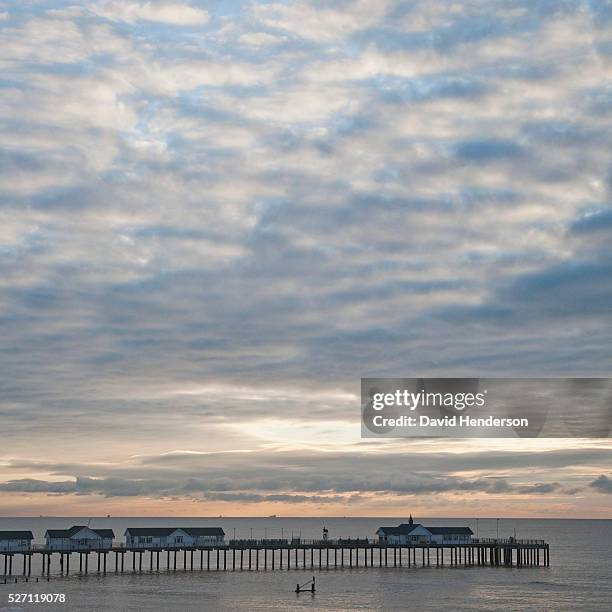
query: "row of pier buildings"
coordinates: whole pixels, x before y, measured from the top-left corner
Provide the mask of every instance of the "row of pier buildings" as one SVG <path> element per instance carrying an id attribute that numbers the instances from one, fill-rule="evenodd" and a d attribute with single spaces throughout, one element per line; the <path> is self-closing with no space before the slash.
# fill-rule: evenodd
<path id="1" fill-rule="evenodd" d="M 222 546 L 225 541 L 225 534 L 222 528 L 216 527 L 151 527 L 147 528 L 129 528 L 124 532 L 126 548 L 158 548 L 216 546 Z M 112 529 L 96 529 L 81 525 L 77 525 L 66 529 L 50 529 L 45 532 L 45 548 L 50 551 L 111 550 L 116 535 Z M 0 552 L 24 552 L 32 549 L 34 537 L 31 531 L 0 531 Z"/>
<path id="2" fill-rule="evenodd" d="M 131 527 L 125 530 L 125 547 L 130 549 L 139 548 L 149 549 L 154 548 L 217 547 L 226 545 L 224 529 L 217 527 L 149 527 L 137 528 Z M 410 517 L 409 522 L 393 527 L 381 527 L 376 531 L 377 541 L 382 544 L 395 545 L 446 544 L 469 544 L 473 533 L 469 527 L 429 527 L 416 523 Z M 112 550 L 115 537 L 113 529 L 97 529 L 81 525 L 76 525 L 66 529 L 50 529 L 45 532 L 45 550 L 53 551 Z M 0 531 L 0 552 L 25 552 L 32 550 L 34 537 L 31 531 Z M 293 539 L 292 544 L 300 544 L 299 539 Z M 325 529 L 323 539 L 327 540 L 327 533 Z"/>

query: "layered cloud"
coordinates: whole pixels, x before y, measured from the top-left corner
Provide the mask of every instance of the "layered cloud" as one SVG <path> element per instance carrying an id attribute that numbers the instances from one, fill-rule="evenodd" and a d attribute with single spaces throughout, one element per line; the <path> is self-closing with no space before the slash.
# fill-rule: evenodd
<path id="1" fill-rule="evenodd" d="M 481 506 L 481 511 L 495 508 L 502 501 L 509 508 L 524 512 L 574 507 L 595 516 L 605 515 L 607 504 L 601 493 L 609 493 L 609 479 L 602 473 L 593 481 L 593 475 L 609 468 L 609 446 L 593 444 L 560 450 L 543 450 L 539 453 L 494 449 L 469 449 L 447 442 L 448 450 L 423 446 L 402 451 L 397 448 L 337 450 L 305 449 L 298 451 L 275 449 L 244 452 L 176 452 L 136 457 L 113 463 L 52 462 L 20 459 L 6 461 L 3 468 L 7 481 L 0 483 L 2 495 L 21 496 L 29 500 L 34 496 L 94 499 L 103 507 L 112 499 L 114 504 L 121 500 L 174 500 L 178 507 L 195 503 L 203 509 L 219 504 L 231 511 L 238 507 L 247 513 L 255 507 L 287 510 L 292 506 L 304 506 L 319 511 L 335 513 L 348 503 L 360 514 L 381 507 L 434 506 L 443 503 L 459 508 Z M 47 474 L 46 478 L 24 477 L 25 474 Z"/>
<path id="2" fill-rule="evenodd" d="M 426 465 L 406 471 L 406 465 L 422 461 L 422 452 L 396 452 L 374 453 L 354 451 L 320 453 L 291 451 L 254 451 L 244 454 L 177 452 L 161 455 L 133 458 L 127 462 L 112 464 L 84 464 L 15 460 L 7 462 L 4 467 L 8 476 L 13 472 L 48 472 L 54 479 L 14 478 L 0 485 L 1 491 L 29 493 L 74 493 L 82 495 L 130 496 L 183 495 L 206 499 L 221 499 L 224 494 L 229 501 L 234 493 L 246 496 L 262 493 L 268 497 L 288 493 L 318 500 L 317 494 L 323 492 L 328 496 L 351 493 L 409 496 L 426 494 L 463 493 L 513 494 L 522 495 L 558 493 L 573 495 L 577 492 L 576 485 L 584 481 L 570 470 L 577 462 L 588 461 L 604 470 L 608 457 L 607 449 L 594 447 L 560 451 L 545 451 L 535 458 L 529 453 L 491 450 L 464 452 L 458 456 L 454 453 L 441 453 L 429 459 Z M 546 474 L 552 465 L 560 476 L 564 476 L 571 487 L 555 482 L 529 482 L 536 476 Z M 601 475 L 591 486 L 606 492 L 607 476 Z"/>
<path id="3" fill-rule="evenodd" d="M 4 462 L 52 460 L 60 446 L 77 465 L 91 451 L 96 461 L 113 463 L 179 448 L 195 451 L 309 449 L 314 465 L 332 452 L 334 438 L 344 451 L 357 441 L 357 380 L 364 375 L 608 375 L 610 366 L 612 160 L 610 154 L 612 99 L 612 30 L 608 3 L 497 0 L 493 2 L 310 1 L 272 2 L 119 2 L 100 0 L 78 5 L 70 2 L 0 3 L 0 380 Z M 487 475 L 452 474 L 449 465 L 423 475 L 423 495 L 463 492 L 473 483 L 479 494 L 494 495 L 494 482 L 506 482 L 508 496 L 558 494 L 575 489 L 601 500 L 610 463 L 579 455 L 561 473 L 525 475 L 515 483 L 502 468 Z M 135 476 L 74 470 L 55 477 L 41 467 L 0 473 L 1 493 L 112 493 L 122 482 L 135 496 L 193 494 L 148 472 Z M 237 495 L 256 503 L 287 494 L 292 505 L 305 501 L 299 495 L 330 496 L 360 494 L 341 485 L 356 469 L 347 461 L 340 472 L 306 492 L 285 481 L 269 489 L 199 490 L 200 496 Z M 364 483 L 363 491 L 394 493 L 399 481 Z M 272 462 L 275 470 L 292 469 L 284 453 Z M 406 491 L 418 496 L 420 483 L 406 478 Z"/>
<path id="4" fill-rule="evenodd" d="M 186 26 L 193 26 L 206 24 L 209 20 L 209 15 L 205 10 L 183 3 L 150 1 L 146 2 L 122 2 L 115 0 L 105 0 L 101 2 L 91 4 L 90 10 L 97 15 L 115 21 L 123 21 L 129 23 L 134 23 L 139 21 L 156 22 L 169 25 Z"/>

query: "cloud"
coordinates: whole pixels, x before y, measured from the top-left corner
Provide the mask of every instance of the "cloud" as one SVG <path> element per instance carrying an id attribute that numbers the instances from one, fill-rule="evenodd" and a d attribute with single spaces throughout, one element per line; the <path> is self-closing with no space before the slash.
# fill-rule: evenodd
<path id="1" fill-rule="evenodd" d="M 274 490 L 274 482 L 255 478 L 250 484 L 243 480 L 236 481 L 230 490 L 226 489 L 222 481 L 199 482 L 193 479 L 152 480 L 148 479 L 99 478 L 95 479 L 80 477 L 73 481 L 58 482 L 28 479 L 8 481 L 0 484 L 0 491 L 27 493 L 73 493 L 77 495 L 88 495 L 101 494 L 107 497 L 146 497 L 177 496 L 187 498 L 195 496 L 200 500 L 253 503 L 269 502 L 312 503 L 342 503 L 346 499 L 343 494 L 354 492 L 414 496 L 457 492 L 466 493 L 482 492 L 493 494 L 541 494 L 550 493 L 560 488 L 558 483 L 514 487 L 505 480 L 491 479 L 466 480 L 451 478 L 425 478 L 407 481 L 401 484 L 388 481 L 374 481 L 359 483 L 347 476 L 345 485 L 326 483 L 322 480 L 314 482 L 307 480 L 302 488 L 299 483 L 278 479 L 278 491 L 288 486 L 290 491 L 306 491 L 310 494 L 279 493 L 261 494 L 256 491 Z M 324 496 L 314 494 L 319 489 L 341 494 Z"/>
<path id="2" fill-rule="evenodd" d="M 581 481 L 572 475 L 573 466 L 588 463 L 609 466 L 609 457 L 603 449 L 551 451 L 534 457 L 529 453 L 502 452 L 440 453 L 406 475 L 405 463 L 417 464 L 423 457 L 422 451 L 412 454 L 405 452 L 368 453 L 350 452 L 294 452 L 207 453 L 181 452 L 136 458 L 115 465 L 101 464 L 59 464 L 31 461 L 12 461 L 4 468 L 12 471 L 40 473 L 44 471 L 53 476 L 52 480 L 25 478 L 8 480 L 0 485 L 0 490 L 9 492 L 65 494 L 144 498 L 174 497 L 184 499 L 246 503 L 286 502 L 292 504 L 362 502 L 374 496 L 427 498 L 431 496 L 510 496 L 571 495 Z M 549 471 L 550 466 L 555 466 L 557 477 L 566 479 L 565 485 L 558 481 L 550 482 L 538 480 Z"/>
<path id="3" fill-rule="evenodd" d="M 546 494 L 554 492 L 560 489 L 560 483 L 555 482 L 553 483 L 536 483 L 536 484 L 519 487 L 518 490 L 520 493 L 533 494 Z"/>
<path id="4" fill-rule="evenodd" d="M 604 232 L 612 228 L 612 209 L 607 208 L 588 212 L 576 220 L 571 225 L 571 231 L 577 234 L 587 234 L 595 232 Z"/>
<path id="5" fill-rule="evenodd" d="M 522 148 L 514 142 L 505 140 L 474 140 L 460 143 L 456 148 L 456 156 L 464 160 L 485 163 L 492 160 L 519 157 L 523 154 Z"/>
<path id="6" fill-rule="evenodd" d="M 294 504 L 308 503 L 323 504 L 329 504 L 346 503 L 346 498 L 339 496 L 301 495 L 274 494 L 268 495 L 264 495 L 252 493 L 209 493 L 205 495 L 205 499 L 211 501 L 216 501 L 246 503 L 279 502 Z"/>
<path id="7" fill-rule="evenodd" d="M 50 482 L 32 479 L 22 479 L 20 480 L 15 480 L 4 483 L 0 483 L 0 491 L 27 493 L 64 493 L 75 492 L 75 483 L 70 481 L 56 482 Z"/>
<path id="8" fill-rule="evenodd" d="M 333 44 L 344 37 L 379 22 L 385 15 L 391 5 L 390 0 L 350 0 L 346 2 L 320 4 L 299 0 L 291 3 L 277 2 L 254 4 L 250 10 L 255 19 L 265 25 L 306 39 Z"/>
<path id="9" fill-rule="evenodd" d="M 205 10 L 191 6 L 185 3 L 156 1 L 144 2 L 122 2 L 114 0 L 104 0 L 98 3 L 91 5 L 90 10 L 99 15 L 114 21 L 123 21 L 129 23 L 134 23 L 139 21 L 150 22 L 181 26 L 194 26 L 206 24 L 209 20 L 209 15 Z"/>
<path id="10" fill-rule="evenodd" d="M 602 473 L 598 478 L 591 482 L 589 486 L 601 493 L 608 494 L 612 494 L 612 480 Z"/>
<path id="11" fill-rule="evenodd" d="M 239 42 L 243 44 L 255 46 L 257 47 L 262 46 L 275 45 L 280 44 L 287 40 L 287 38 L 283 36 L 279 36 L 265 32 L 248 32 L 239 36 Z"/>

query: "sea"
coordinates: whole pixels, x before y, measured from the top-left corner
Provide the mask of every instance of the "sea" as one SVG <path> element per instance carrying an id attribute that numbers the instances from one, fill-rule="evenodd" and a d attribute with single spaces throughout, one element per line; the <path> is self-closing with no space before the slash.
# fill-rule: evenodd
<path id="1" fill-rule="evenodd" d="M 170 611 L 280 611 L 291 610 L 326 611 L 411 610 L 420 612 L 435 611 L 499 611 L 610 612 L 612 608 L 612 520 L 532 519 L 489 518 L 469 519 L 422 519 L 416 516 L 414 521 L 433 526 L 467 525 L 480 537 L 509 537 L 546 540 L 550 545 L 550 566 L 526 568 L 490 567 L 387 567 L 368 567 L 308 569 L 209 571 L 199 569 L 199 556 L 194 570 L 150 571 L 148 555 L 144 557 L 142 573 L 133 574 L 131 562 L 126 559 L 124 574 L 114 574 L 114 554 L 110 555 L 107 575 L 97 575 L 95 555 L 90 556 L 88 576 L 78 575 L 78 557 L 73 555 L 69 577 L 58 575 L 59 565 L 56 554 L 49 580 L 40 575 L 40 565 L 33 565 L 33 572 L 27 584 L 20 576 L 17 584 L 0 582 L 0 611 L 36 610 L 131 611 L 163 612 Z M 229 538 L 286 538 L 321 539 L 324 528 L 328 529 L 330 539 L 374 537 L 378 527 L 406 522 L 406 518 L 211 518 L 78 518 L 39 517 L 35 518 L 0 518 L 0 530 L 32 530 L 36 543 L 43 543 L 45 529 L 85 525 L 95 528 L 112 528 L 120 541 L 127 527 L 168 526 L 221 526 Z M 66 603 L 8 604 L 10 593 L 65 594 Z M 316 592 L 294 593 L 296 585 L 308 582 L 314 575 L 316 579 Z M 13 573 L 21 573 L 21 560 L 15 557 Z M 3 560 L 0 554 L 0 577 L 3 572 Z"/>

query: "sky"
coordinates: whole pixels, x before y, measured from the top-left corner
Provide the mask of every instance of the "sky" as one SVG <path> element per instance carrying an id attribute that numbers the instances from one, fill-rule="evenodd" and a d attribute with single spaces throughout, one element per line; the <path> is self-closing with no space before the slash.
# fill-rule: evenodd
<path id="1" fill-rule="evenodd" d="M 612 2 L 601 0 L 457 0 L 118 1 L 0 1 L 0 515 L 367 516 L 463 516 L 612 517 L 612 443 L 608 440 L 361 440 L 360 435 L 360 376 L 609 376 L 612 361 Z"/>

